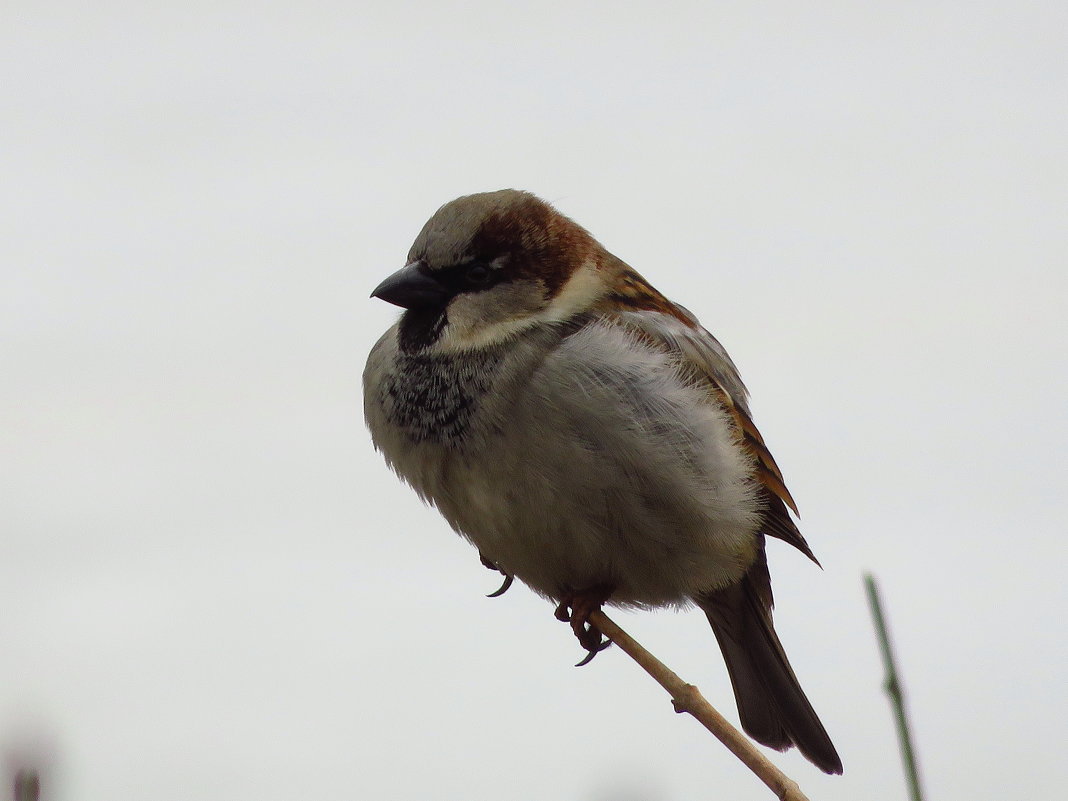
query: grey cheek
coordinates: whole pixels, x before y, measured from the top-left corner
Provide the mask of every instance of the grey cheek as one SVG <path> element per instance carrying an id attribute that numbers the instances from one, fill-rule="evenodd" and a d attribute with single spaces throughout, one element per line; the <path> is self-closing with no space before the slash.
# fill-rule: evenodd
<path id="1" fill-rule="evenodd" d="M 476 330 L 506 321 L 525 318 L 544 309 L 547 305 L 545 288 L 540 281 L 517 281 L 500 282 L 486 291 L 458 295 L 450 304 L 448 311 L 450 321 L 459 327 L 468 330 Z"/>

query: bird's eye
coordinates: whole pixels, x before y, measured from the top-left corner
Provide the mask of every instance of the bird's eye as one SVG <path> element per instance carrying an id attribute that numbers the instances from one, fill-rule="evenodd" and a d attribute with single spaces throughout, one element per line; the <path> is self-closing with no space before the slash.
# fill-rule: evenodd
<path id="1" fill-rule="evenodd" d="M 467 268 L 465 275 L 465 279 L 470 285 L 477 286 L 483 286 L 487 284 L 491 277 L 491 273 L 490 268 L 483 264 L 477 263 Z"/>

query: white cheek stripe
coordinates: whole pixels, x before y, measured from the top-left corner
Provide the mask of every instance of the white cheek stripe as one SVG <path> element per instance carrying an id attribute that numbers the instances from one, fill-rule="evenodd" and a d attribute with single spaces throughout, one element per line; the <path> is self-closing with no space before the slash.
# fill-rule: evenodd
<path id="1" fill-rule="evenodd" d="M 590 307 L 605 291 L 604 280 L 598 273 L 596 262 L 591 259 L 581 265 L 564 285 L 545 311 L 537 317 L 543 322 L 558 322 L 566 320 Z"/>
<path id="2" fill-rule="evenodd" d="M 440 340 L 431 348 L 443 353 L 459 352 L 487 347 L 500 343 L 520 332 L 537 324 L 538 319 L 530 317 L 525 317 L 481 325 L 475 329 L 467 328 L 461 333 L 457 331 L 453 323 L 447 325 Z"/>

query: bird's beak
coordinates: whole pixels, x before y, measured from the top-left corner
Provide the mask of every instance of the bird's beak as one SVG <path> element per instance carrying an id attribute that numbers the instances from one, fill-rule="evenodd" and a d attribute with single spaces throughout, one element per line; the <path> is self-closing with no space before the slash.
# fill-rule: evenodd
<path id="1" fill-rule="evenodd" d="M 404 267 L 388 277 L 376 287 L 371 296 L 407 309 L 444 306 L 450 296 L 449 290 L 437 280 L 423 263 L 417 261 Z"/>

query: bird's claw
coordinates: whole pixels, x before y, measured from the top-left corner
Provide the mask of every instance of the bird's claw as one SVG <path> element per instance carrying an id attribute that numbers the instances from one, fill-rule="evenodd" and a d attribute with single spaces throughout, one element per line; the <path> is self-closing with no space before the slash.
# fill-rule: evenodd
<path id="1" fill-rule="evenodd" d="M 514 580 L 514 576 L 504 571 L 494 562 L 480 552 L 480 562 L 487 568 L 500 573 L 504 576 L 504 580 L 501 586 L 495 591 L 485 597 L 492 598 L 501 597 L 511 586 Z"/>
<path id="2" fill-rule="evenodd" d="M 587 655 L 578 663 L 576 663 L 575 667 L 582 667 L 590 663 L 597 654 L 611 646 L 612 641 L 606 638 L 601 641 L 597 646 L 587 651 Z"/>
<path id="3" fill-rule="evenodd" d="M 562 600 L 555 611 L 556 618 L 561 621 L 570 623 L 573 631 L 580 644 L 587 652 L 586 657 L 575 667 L 581 667 L 589 663 L 599 653 L 611 645 L 611 640 L 602 637 L 601 631 L 589 621 L 590 615 L 599 610 L 605 601 L 611 596 L 614 588 L 607 586 L 597 586 L 584 591 L 570 594 Z"/>
<path id="4" fill-rule="evenodd" d="M 495 591 L 485 596 L 488 598 L 494 598 L 499 597 L 505 593 L 511 586 L 514 580 L 514 576 L 510 574 L 504 574 L 504 580 L 501 586 Z"/>

